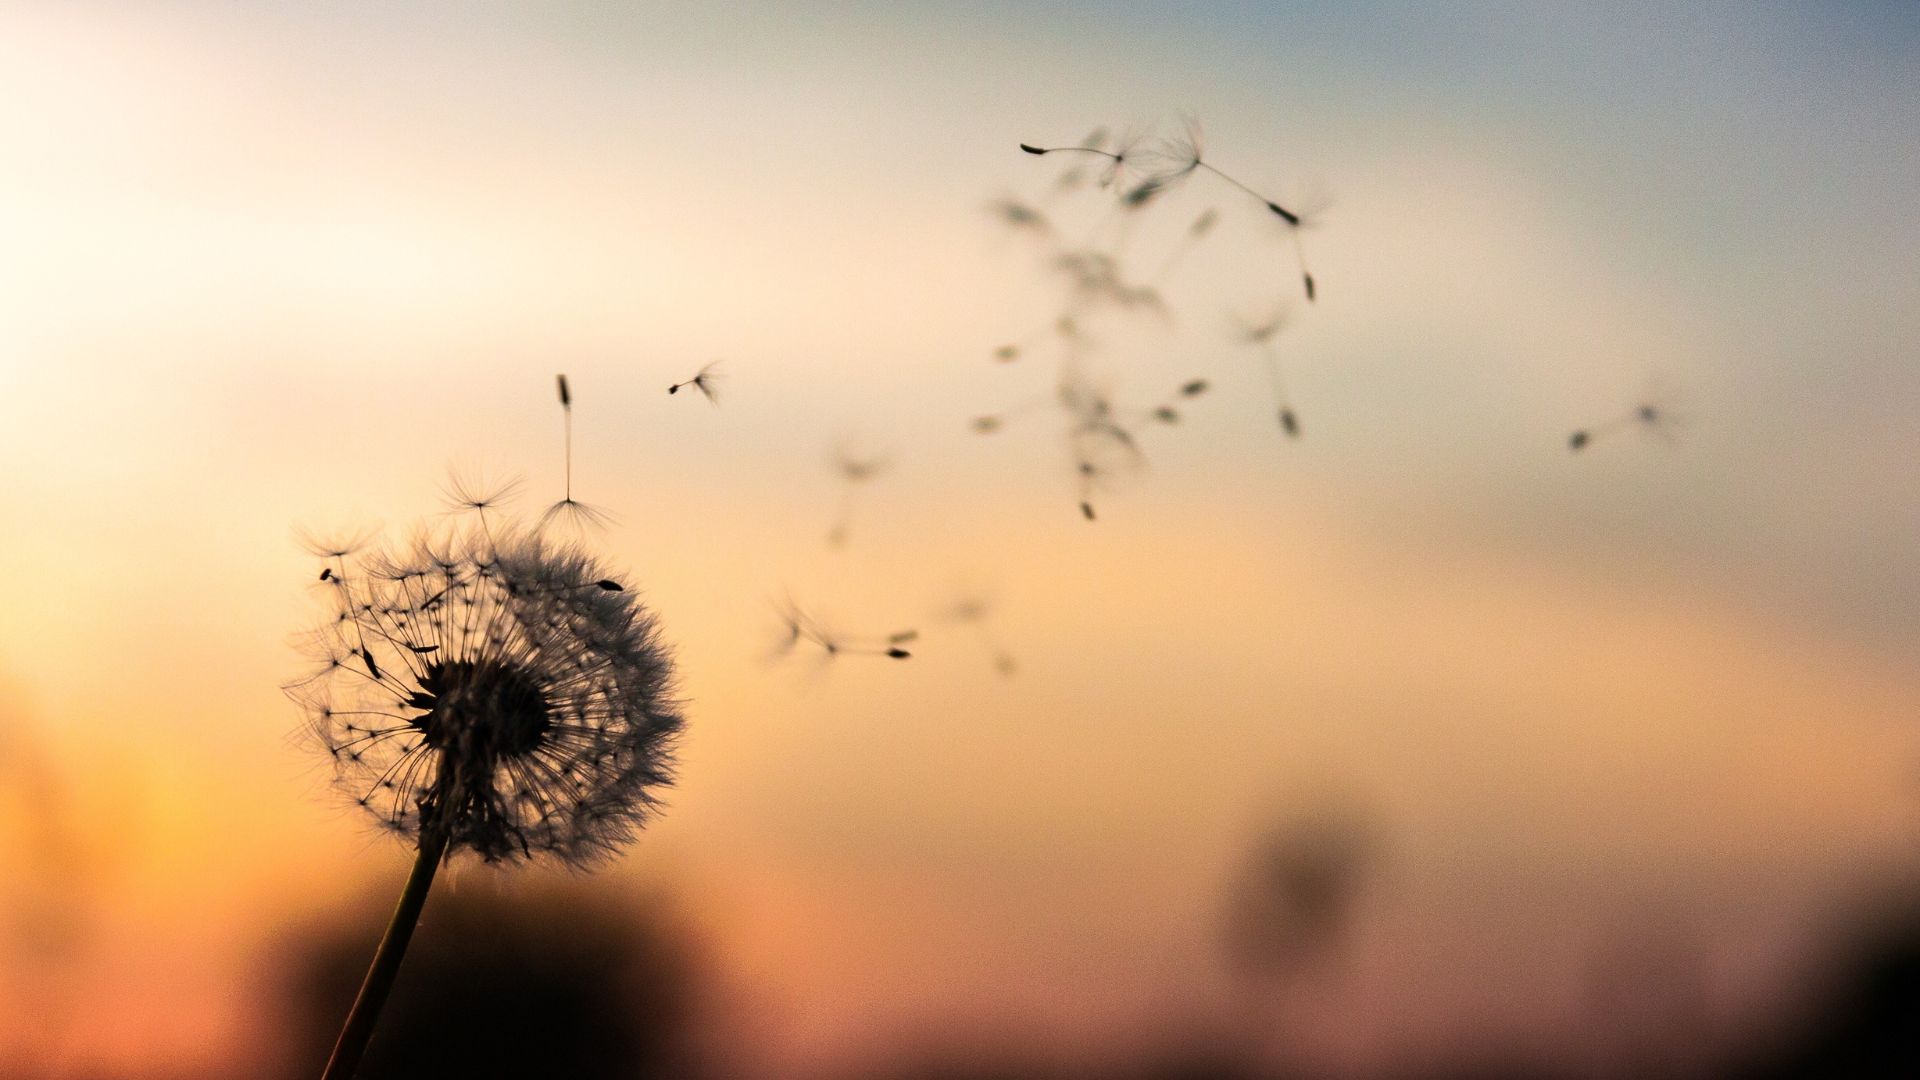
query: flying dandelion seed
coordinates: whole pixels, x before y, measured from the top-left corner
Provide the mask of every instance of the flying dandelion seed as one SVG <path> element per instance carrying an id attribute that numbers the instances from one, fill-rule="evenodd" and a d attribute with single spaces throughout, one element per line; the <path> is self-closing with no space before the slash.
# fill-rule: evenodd
<path id="1" fill-rule="evenodd" d="M 1147 411 L 1143 418 L 1169 425 L 1180 423 L 1182 415 L 1175 402 L 1194 398 L 1204 394 L 1210 389 L 1210 383 L 1204 379 L 1193 379 L 1183 384 L 1171 398 Z"/>
<path id="2" fill-rule="evenodd" d="M 394 551 L 339 564 L 336 613 L 306 639 L 317 668 L 285 689 L 306 714 L 306 731 L 333 762 L 337 787 L 379 825 L 417 850 L 414 868 L 325 1072 L 325 1078 L 350 1078 L 365 1049 L 439 865 L 466 850 L 489 862 L 511 863 L 545 857 L 578 869 L 600 863 L 626 845 L 659 808 L 657 792 L 672 783 L 672 744 L 684 723 L 673 690 L 672 663 L 651 613 L 579 548 L 555 543 L 535 532 L 464 530 L 441 541 L 422 536 Z"/>
<path id="3" fill-rule="evenodd" d="M 1108 392 L 1077 370 L 1068 370 L 1057 388 L 1058 404 L 1068 417 L 1067 437 L 1070 456 L 1074 463 L 1080 512 L 1087 521 L 1097 520 L 1093 496 L 1122 474 L 1137 469 L 1145 460 L 1135 434 L 1122 422 Z"/>
<path id="4" fill-rule="evenodd" d="M 843 445 L 835 448 L 830 460 L 832 467 L 841 480 L 841 488 L 835 517 L 828 534 L 828 544 L 837 547 L 844 546 L 849 536 L 857 490 L 885 471 L 890 465 L 890 459 L 884 455 L 858 456 Z"/>
<path id="5" fill-rule="evenodd" d="M 718 404 L 718 393 L 717 384 L 722 377 L 718 370 L 721 362 L 715 361 L 704 365 L 693 377 L 670 386 L 667 391 L 671 395 L 676 394 L 680 389 L 691 387 L 698 391 L 711 404 Z"/>
<path id="6" fill-rule="evenodd" d="M 996 220 L 1015 231 L 1024 231 L 1042 235 L 1051 233 L 1052 228 L 1045 214 L 1032 206 L 1010 197 L 1004 197 L 990 201 L 986 209 Z"/>
<path id="7" fill-rule="evenodd" d="M 1050 199 L 1060 194 L 1075 190 L 1085 184 L 1088 170 L 1086 163 L 1076 163 L 1063 171 L 1056 179 L 1046 197 Z M 1094 129 L 1078 145 L 1078 149 L 1088 151 L 1103 151 L 1109 136 L 1108 128 L 1102 126 Z"/>
<path id="8" fill-rule="evenodd" d="M 1110 393 L 1076 366 L 1068 365 L 1051 396 L 1033 399 L 1001 413 L 978 416 L 969 425 L 978 434 L 994 434 L 1003 429 L 1012 418 L 1049 405 L 1065 415 L 1068 456 L 1073 465 L 1079 510 L 1088 521 L 1097 519 L 1093 496 L 1144 464 L 1145 457 L 1132 424 L 1150 422 L 1174 424 L 1182 417 L 1175 403 L 1202 395 L 1210 389 L 1209 381 L 1195 378 L 1181 385 L 1173 396 L 1158 406 L 1137 411 L 1117 407 Z"/>
<path id="9" fill-rule="evenodd" d="M 1595 440 L 1636 429 L 1649 436 L 1656 437 L 1671 447 L 1678 447 L 1679 432 L 1689 425 L 1688 418 L 1674 404 L 1681 396 L 1676 388 L 1662 380 L 1652 380 L 1640 401 L 1628 412 L 1600 425 L 1575 430 L 1568 438 L 1569 450 L 1578 453 L 1591 445 Z"/>
<path id="10" fill-rule="evenodd" d="M 1068 312 L 1050 319 L 1044 325 L 1017 339 L 994 349 L 992 355 L 995 360 L 1001 363 L 1010 363 L 1017 360 L 1041 341 L 1051 336 L 1061 341 L 1070 354 L 1085 341 L 1079 322 L 1072 313 Z"/>
<path id="11" fill-rule="evenodd" d="M 571 488 L 572 398 L 568 380 L 564 373 L 556 376 L 558 397 L 563 411 L 565 484 L 563 499 L 549 506 L 540 519 L 540 526 L 544 528 L 555 521 L 565 521 L 579 532 L 604 529 L 613 521 L 612 515 L 599 507 L 573 499 Z"/>
<path id="12" fill-rule="evenodd" d="M 1146 134 L 1131 130 L 1122 135 L 1111 150 L 1104 149 L 1105 133 L 1103 128 L 1099 133 L 1103 138 L 1091 145 L 1085 143 L 1071 146 L 1041 147 L 1025 143 L 1018 144 L 1021 150 L 1034 155 L 1044 155 L 1056 153 L 1089 155 L 1105 159 L 1097 183 L 1101 188 L 1108 188 L 1122 181 L 1128 169 L 1142 153 L 1141 148 Z"/>
<path id="13" fill-rule="evenodd" d="M 825 624 L 802 609 L 789 597 L 776 603 L 775 608 L 780 624 L 779 640 L 773 652 L 773 658 L 778 659 L 791 655 L 805 646 L 815 648 L 823 662 L 847 655 L 908 659 L 913 654 L 903 646 L 918 639 L 916 630 L 905 630 L 878 637 L 859 637 L 843 635 L 827 628 Z"/>
<path id="14" fill-rule="evenodd" d="M 1232 319 L 1236 339 L 1258 350 L 1269 383 L 1275 414 L 1283 432 L 1291 438 L 1298 438 L 1301 432 L 1298 418 L 1288 398 L 1280 359 L 1275 341 L 1279 333 L 1288 324 L 1288 311 L 1283 303 L 1276 306 L 1270 314 L 1260 319 Z"/>
<path id="15" fill-rule="evenodd" d="M 1287 226 L 1306 298 L 1310 303 L 1316 299 L 1317 289 L 1315 280 L 1308 267 L 1299 233 L 1309 220 L 1304 213 L 1289 209 L 1211 164 L 1206 158 L 1204 131 L 1197 117 L 1190 113 L 1183 115 L 1179 133 L 1163 137 L 1141 155 L 1149 161 L 1148 183 L 1163 189 L 1178 183 L 1200 170 L 1206 171 L 1258 201 Z"/>

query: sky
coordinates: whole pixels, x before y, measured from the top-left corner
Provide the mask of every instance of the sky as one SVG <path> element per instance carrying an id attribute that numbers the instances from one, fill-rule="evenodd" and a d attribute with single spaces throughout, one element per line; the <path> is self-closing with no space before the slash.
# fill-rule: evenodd
<path id="1" fill-rule="evenodd" d="M 1179 1002 L 1202 1014 L 1230 996 L 1215 925 L 1231 870 L 1264 825 L 1329 803 L 1357 807 L 1380 846 L 1342 970 L 1285 1051 L 1353 1075 L 1470 1036 L 1566 1047 L 1594 956 L 1651 919 L 1692 944 L 1716 1039 L 1764 1022 L 1849 904 L 1914 872 L 1920 504 L 1918 247 L 1920 16 L 1902 4 L 1564 5 L 662 5 L 20 5 L 0 11 L 0 489 L 13 514 L 0 536 L 0 719 L 14 762 L 0 777 L 0 853 L 39 874 L 9 904 L 80 888 L 84 946 L 55 957 L 68 985 L 119 1007 L 0 1033 L 129 1070 L 251 1054 L 245 987 L 271 981 L 259 948 L 299 917 L 399 882 L 408 858 L 333 804 L 280 687 L 301 668 L 288 639 L 320 610 L 294 528 L 433 519 L 449 463 L 526 476 L 529 511 L 558 496 L 563 462 L 555 373 L 575 387 L 574 488 L 620 519 L 589 544 L 638 581 L 678 651 L 690 720 L 673 807 L 606 877 L 608 889 L 667 888 L 711 939 L 729 981 L 765 1015 L 737 1052 L 787 1076 L 948 1026 L 1094 1046 Z M 1237 191 L 1200 174 L 1143 213 L 1126 249 L 1151 269 L 1205 209 L 1221 222 L 1162 282 L 1169 318 L 1101 316 L 1087 363 L 1132 408 L 1205 377 L 1181 424 L 1143 432 L 1148 464 L 1082 517 L 1058 418 L 1044 408 L 1059 370 L 1042 348 L 996 364 L 991 350 L 1052 321 L 1061 293 L 1039 245 L 993 219 L 990 199 L 1040 200 L 1064 236 L 1111 236 L 1110 192 L 1047 195 L 1059 167 L 1016 144 L 1070 145 L 1098 125 L 1173 130 L 1188 110 L 1205 122 L 1209 160 L 1272 197 L 1319 210 L 1300 237 L 1319 289 L 1303 301 L 1286 232 Z M 856 632 L 922 631 L 909 663 L 767 663 L 785 595 Z M 1278 433 L 1257 359 L 1228 328 L 1285 300 L 1290 321 L 1277 341 L 1304 437 Z M 1569 454 L 1567 434 L 1628 414 L 1651 387 L 1682 422 L 1672 443 L 1627 430 Z M 855 493 L 845 546 L 825 542 L 842 496 L 829 456 L 840 445 L 890 463 Z M 661 391 L 715 359 L 726 376 L 719 405 Z M 941 613 L 973 595 L 992 599 L 987 642 Z M 47 960 L 20 954 L 0 992 L 20 994 Z M 468 888 L 514 889 L 514 875 L 457 867 Z M 968 422 L 1008 410 L 1006 430 L 981 437 Z M 43 817 L 67 839 L 34 846 Z"/>

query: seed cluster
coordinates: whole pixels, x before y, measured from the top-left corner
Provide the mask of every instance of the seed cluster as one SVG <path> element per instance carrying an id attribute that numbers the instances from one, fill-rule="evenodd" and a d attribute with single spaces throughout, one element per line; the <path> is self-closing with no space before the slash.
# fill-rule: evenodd
<path id="1" fill-rule="evenodd" d="M 572 865 L 592 864 L 626 843 L 657 806 L 657 790 L 671 783 L 671 747 L 683 723 L 673 691 L 672 666 L 651 614 L 579 550 L 536 535 L 491 536 L 480 527 L 443 541 L 419 538 L 397 553 L 362 554 L 337 545 L 318 552 L 330 558 L 319 584 L 331 591 L 335 615 L 307 638 L 317 669 L 288 690 L 306 711 L 308 731 L 332 758 L 338 786 L 386 828 L 417 842 L 424 835 L 442 835 L 450 852 L 469 849 L 488 861 L 515 861 L 542 854 Z"/>

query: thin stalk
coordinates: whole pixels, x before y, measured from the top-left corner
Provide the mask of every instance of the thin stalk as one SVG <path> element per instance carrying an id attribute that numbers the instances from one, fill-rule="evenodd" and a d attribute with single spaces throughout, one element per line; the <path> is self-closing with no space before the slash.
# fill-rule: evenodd
<path id="1" fill-rule="evenodd" d="M 447 845 L 444 830 L 423 830 L 419 852 L 390 922 L 378 946 L 369 971 L 351 1009 L 322 1076 L 322 1080 L 352 1080 L 398 972 Z"/>

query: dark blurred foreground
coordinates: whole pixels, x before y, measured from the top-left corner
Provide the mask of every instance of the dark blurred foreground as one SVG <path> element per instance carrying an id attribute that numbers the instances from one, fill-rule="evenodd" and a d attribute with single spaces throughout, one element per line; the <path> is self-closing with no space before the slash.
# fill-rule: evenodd
<path id="1" fill-rule="evenodd" d="M 589 884 L 504 896 L 483 887 L 451 890 L 432 899 L 362 1073 L 366 1080 L 413 1080 L 553 1077 L 596 1080 L 732 1078 L 748 1071 L 730 1064 L 718 1024 L 751 1022 L 751 1016 L 725 1016 L 703 951 L 665 904 Z M 1610 1068 L 1597 1070 L 1532 1050 L 1460 1043 L 1430 1061 L 1399 1068 L 1381 1080 L 1552 1080 L 1570 1077 L 1724 1080 L 1912 1080 L 1920 1077 L 1920 908 L 1909 906 L 1897 918 L 1872 920 L 1827 979 L 1809 982 L 1806 1009 L 1755 1033 L 1746 1047 L 1673 1054 L 1670 1047 L 1631 1045 L 1644 1011 L 1676 998 L 1668 985 L 1623 986 L 1593 1002 L 1595 1030 L 1617 1033 L 1628 1048 Z M 1116 1046 L 1098 1062 L 1064 1060 L 1054 1047 L 985 1044 L 952 1032 L 933 1032 L 919 1045 L 898 1047 L 889 1058 L 846 1067 L 844 1077 L 898 1080 L 1279 1080 L 1315 1075 L 1277 1063 L 1243 1027 L 1184 1032 L 1170 1027 L 1133 1046 Z M 288 973 L 259 1003 L 272 1061 L 233 1076 L 316 1078 L 365 969 L 388 912 L 371 903 L 286 939 L 262 961 L 262 971 Z M 1286 839 L 1314 857 L 1280 878 L 1292 900 L 1273 909 L 1326 931 L 1339 923 L 1324 901 L 1342 889 L 1324 832 Z M 1292 960 L 1303 946 L 1297 934 L 1255 938 Z M 51 1080 L 51 1074 L 0 1060 L 0 1078 Z M 1228 919 L 1232 933 L 1250 933 L 1243 902 Z M 61 1070 L 60 1080 L 90 1080 L 95 1074 Z"/>

